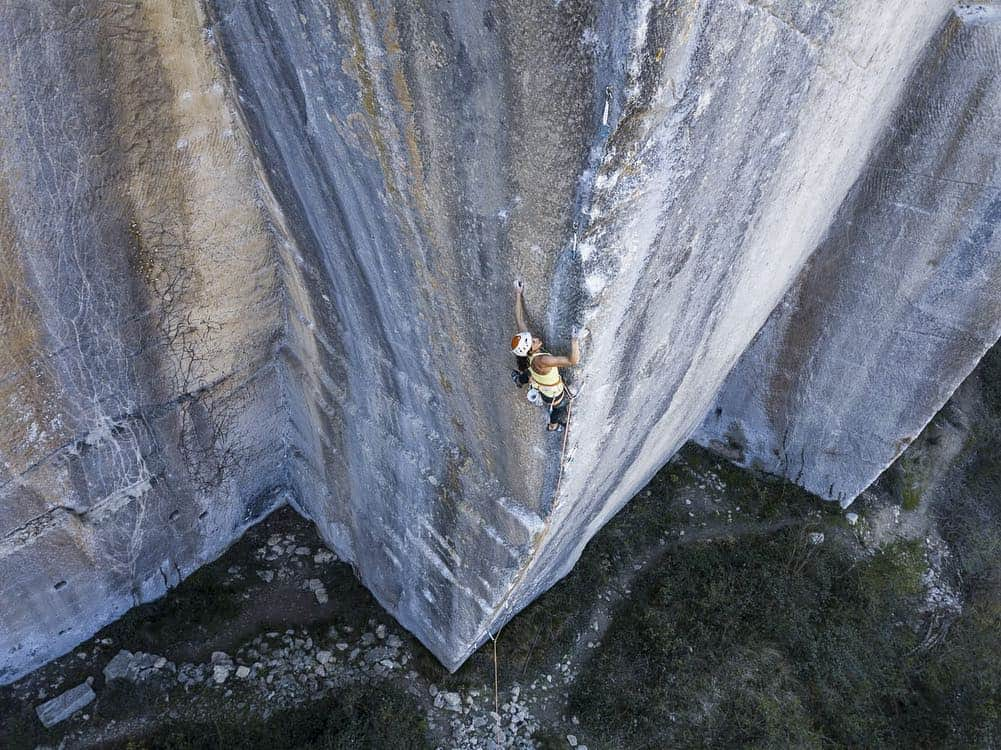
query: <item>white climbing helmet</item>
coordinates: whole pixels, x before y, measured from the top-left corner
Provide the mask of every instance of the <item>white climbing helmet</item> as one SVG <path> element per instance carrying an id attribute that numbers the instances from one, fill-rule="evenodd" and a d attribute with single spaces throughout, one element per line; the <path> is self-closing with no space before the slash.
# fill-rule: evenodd
<path id="1" fill-rule="evenodd" d="M 512 338 L 511 345 L 512 353 L 518 356 L 526 356 L 530 351 L 533 341 L 532 335 L 528 331 L 524 331 L 517 334 Z"/>

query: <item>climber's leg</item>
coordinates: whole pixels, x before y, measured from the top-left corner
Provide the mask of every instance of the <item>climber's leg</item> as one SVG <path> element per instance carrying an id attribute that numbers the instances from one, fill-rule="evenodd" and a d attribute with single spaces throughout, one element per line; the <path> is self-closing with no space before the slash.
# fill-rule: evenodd
<path id="1" fill-rule="evenodd" d="M 569 402 L 570 400 L 565 391 L 556 402 L 550 403 L 549 414 L 549 423 L 547 429 L 552 432 L 562 431 L 566 427 Z"/>

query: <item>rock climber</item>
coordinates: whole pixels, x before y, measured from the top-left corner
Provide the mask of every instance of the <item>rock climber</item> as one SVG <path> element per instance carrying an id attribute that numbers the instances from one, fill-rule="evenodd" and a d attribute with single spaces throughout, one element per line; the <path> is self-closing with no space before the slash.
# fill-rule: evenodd
<path id="1" fill-rule="evenodd" d="M 566 426 L 570 395 L 563 381 L 558 368 L 576 366 L 580 360 L 579 340 L 587 336 L 587 329 L 573 328 L 570 356 L 555 356 L 545 351 L 542 339 L 529 331 L 524 312 L 523 291 L 524 283 L 517 279 L 514 283 L 515 291 L 515 317 L 519 331 L 511 341 L 512 353 L 517 357 L 517 370 L 512 373 L 512 378 L 518 387 L 529 383 L 538 394 L 538 398 L 530 391 L 529 400 L 536 404 L 536 398 L 549 407 L 549 423 L 547 429 L 552 432 L 562 431 Z"/>

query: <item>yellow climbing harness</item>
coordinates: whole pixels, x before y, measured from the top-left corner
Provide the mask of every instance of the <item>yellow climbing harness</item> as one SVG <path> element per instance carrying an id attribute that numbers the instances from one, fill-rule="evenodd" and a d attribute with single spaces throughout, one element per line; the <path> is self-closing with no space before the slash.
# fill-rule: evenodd
<path id="1" fill-rule="evenodd" d="M 533 386 L 543 395 L 551 399 L 555 399 L 561 396 L 564 391 L 564 385 L 557 367 L 552 367 L 544 374 L 539 373 L 532 367 L 532 363 L 536 357 L 543 356 L 549 356 L 547 352 L 539 352 L 528 355 L 530 379 Z"/>

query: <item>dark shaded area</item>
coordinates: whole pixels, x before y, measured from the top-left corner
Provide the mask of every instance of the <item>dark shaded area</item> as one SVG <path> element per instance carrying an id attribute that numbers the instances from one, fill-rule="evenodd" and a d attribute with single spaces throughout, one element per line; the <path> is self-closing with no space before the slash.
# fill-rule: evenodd
<path id="1" fill-rule="evenodd" d="M 99 746 L 105 750 L 242 750 L 248 748 L 267 748 L 271 750 L 342 750 L 364 748 L 384 748 L 388 750 L 416 750 L 430 747 L 425 737 L 425 724 L 416 701 L 390 682 L 339 691 L 336 695 L 293 709 L 278 712 L 265 719 L 250 716 L 241 721 L 230 719 L 213 722 L 178 722 L 141 738 Z"/>
<path id="2" fill-rule="evenodd" d="M 284 629 L 296 625 L 324 627 L 328 620 L 336 619 L 337 623 L 361 629 L 373 615 L 385 623 L 391 620 L 344 562 L 326 566 L 312 566 L 309 558 L 294 561 L 301 571 L 297 576 L 261 589 L 255 573 L 269 570 L 273 565 L 254 555 L 271 534 L 293 532 L 299 535 L 299 542 L 313 550 L 325 548 L 313 525 L 305 525 L 291 508 L 285 507 L 272 514 L 267 521 L 248 530 L 243 539 L 222 558 L 198 570 L 166 597 L 130 610 L 122 619 L 102 630 L 96 638 L 109 637 L 131 651 L 155 652 L 179 660 L 205 660 L 215 651 L 234 648 L 253 635 L 270 628 Z M 314 577 L 322 580 L 329 596 L 329 603 L 318 605 L 311 591 L 302 589 L 302 577 Z M 248 607 L 245 600 L 252 590 L 254 606 Z M 239 576 L 226 575 L 233 566 L 241 572 Z"/>

